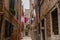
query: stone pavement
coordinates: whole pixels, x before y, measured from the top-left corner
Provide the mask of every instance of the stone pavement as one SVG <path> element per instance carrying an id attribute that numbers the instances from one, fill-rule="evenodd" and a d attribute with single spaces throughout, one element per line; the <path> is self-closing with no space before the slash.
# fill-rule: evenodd
<path id="1" fill-rule="evenodd" d="M 31 37 L 27 36 L 23 37 L 24 38 L 20 40 L 32 40 Z"/>

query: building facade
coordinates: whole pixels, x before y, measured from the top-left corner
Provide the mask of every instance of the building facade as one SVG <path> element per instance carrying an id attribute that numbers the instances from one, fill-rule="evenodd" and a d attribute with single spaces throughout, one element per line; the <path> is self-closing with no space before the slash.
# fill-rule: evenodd
<path id="1" fill-rule="evenodd" d="M 31 11 L 30 12 L 31 16 L 30 14 L 31 20 L 31 26 L 30 24 L 31 30 L 31 36 L 32 40 L 39 40 L 38 34 L 39 36 L 38 31 L 38 27 L 37 29 L 38 25 L 38 15 L 39 11 L 37 14 L 38 9 L 37 11 L 35 6 L 38 5 L 34 3 L 37 3 L 37 0 L 30 0 L 30 9 Z"/>
<path id="2" fill-rule="evenodd" d="M 20 0 L 0 0 L 0 40 L 20 40 L 21 38 L 20 39 L 21 35 L 21 32 L 20 34 L 21 30 L 21 29 L 20 25 L 21 27 L 20 19 L 19 21 L 18 17 L 20 14 L 21 13 L 22 15 L 22 12 L 19 12 L 23 10 L 21 10 L 22 4 L 21 6 L 22 1 Z M 17 5 L 17 6 L 16 7 L 16 5 Z"/>
<path id="3" fill-rule="evenodd" d="M 41 40 L 60 40 L 60 37 L 59 39 L 60 35 L 60 25 L 59 27 L 60 23 L 59 15 L 60 11 L 59 13 L 60 10 L 59 5 L 60 5 L 60 1 L 58 0 L 42 0 L 40 3 L 40 7 L 41 5 L 40 10 L 40 21 L 41 25 L 40 23 L 41 29 L 40 28 L 41 32 Z"/>
<path id="4" fill-rule="evenodd" d="M 25 14 L 23 15 L 27 18 L 30 18 L 30 9 L 25 9 Z"/>
<path id="5" fill-rule="evenodd" d="M 37 23 L 34 25 L 35 28 L 36 28 L 36 30 L 35 30 L 36 32 L 34 33 L 34 29 L 33 32 L 31 32 L 32 33 L 32 38 L 33 38 L 33 40 L 60 40 L 60 19 L 59 19 L 60 16 L 59 14 L 60 14 L 60 1 L 59 0 L 36 0 L 35 3 L 33 1 L 34 5 L 33 4 L 30 4 L 34 6 L 35 9 L 35 12 L 36 12 L 36 18 L 37 20 L 33 22 Z M 38 38 L 34 37 L 37 36 Z M 39 30 L 37 30 L 38 28 Z M 36 34 L 38 34 L 38 35 L 36 35 Z M 35 34 L 35 33 L 37 33 Z M 35 5 L 35 6 L 34 5 Z M 33 8 L 33 7 L 32 8 Z M 36 27 L 35 27 L 36 26 Z M 35 35 L 34 34 L 35 34 Z M 35 38 L 36 38 L 36 39 Z"/>

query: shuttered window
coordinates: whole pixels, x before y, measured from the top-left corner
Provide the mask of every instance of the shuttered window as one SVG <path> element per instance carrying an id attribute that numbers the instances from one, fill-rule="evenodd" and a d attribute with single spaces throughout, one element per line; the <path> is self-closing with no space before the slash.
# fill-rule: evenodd
<path id="1" fill-rule="evenodd" d="M 0 0 L 0 12 L 4 11 L 2 10 L 3 6 L 3 2 L 4 1 Z"/>
<path id="2" fill-rule="evenodd" d="M 12 31 L 13 33 L 13 26 L 10 22 L 6 21 L 5 22 L 5 38 L 10 37 L 11 37 Z"/>
<path id="3" fill-rule="evenodd" d="M 14 0 L 10 0 L 10 4 L 9 9 L 10 7 L 10 13 L 11 11 L 12 15 L 15 15 L 14 4 Z"/>

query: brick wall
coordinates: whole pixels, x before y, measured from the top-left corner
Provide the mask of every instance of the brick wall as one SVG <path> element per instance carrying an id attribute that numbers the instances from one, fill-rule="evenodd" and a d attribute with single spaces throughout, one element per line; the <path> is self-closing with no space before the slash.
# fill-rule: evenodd
<path id="1" fill-rule="evenodd" d="M 9 0 L 4 0 L 4 2 L 3 2 L 5 7 L 6 7 L 7 10 L 9 10 Z"/>
<path id="2" fill-rule="evenodd" d="M 47 14 L 46 17 L 46 26 L 47 36 L 50 37 L 51 37 L 51 31 L 50 20 L 50 14 Z"/>
<path id="3" fill-rule="evenodd" d="M 56 4 L 57 0 L 49 0 L 51 1 L 47 0 L 44 0 L 43 4 L 41 6 L 41 12 L 40 10 L 41 14 L 41 17 L 45 15 L 52 7 Z"/>

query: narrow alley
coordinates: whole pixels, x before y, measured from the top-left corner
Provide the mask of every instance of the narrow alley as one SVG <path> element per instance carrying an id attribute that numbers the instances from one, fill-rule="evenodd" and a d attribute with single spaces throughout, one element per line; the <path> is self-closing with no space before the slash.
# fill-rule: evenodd
<path id="1" fill-rule="evenodd" d="M 60 40 L 60 0 L 0 0 L 0 40 Z"/>

